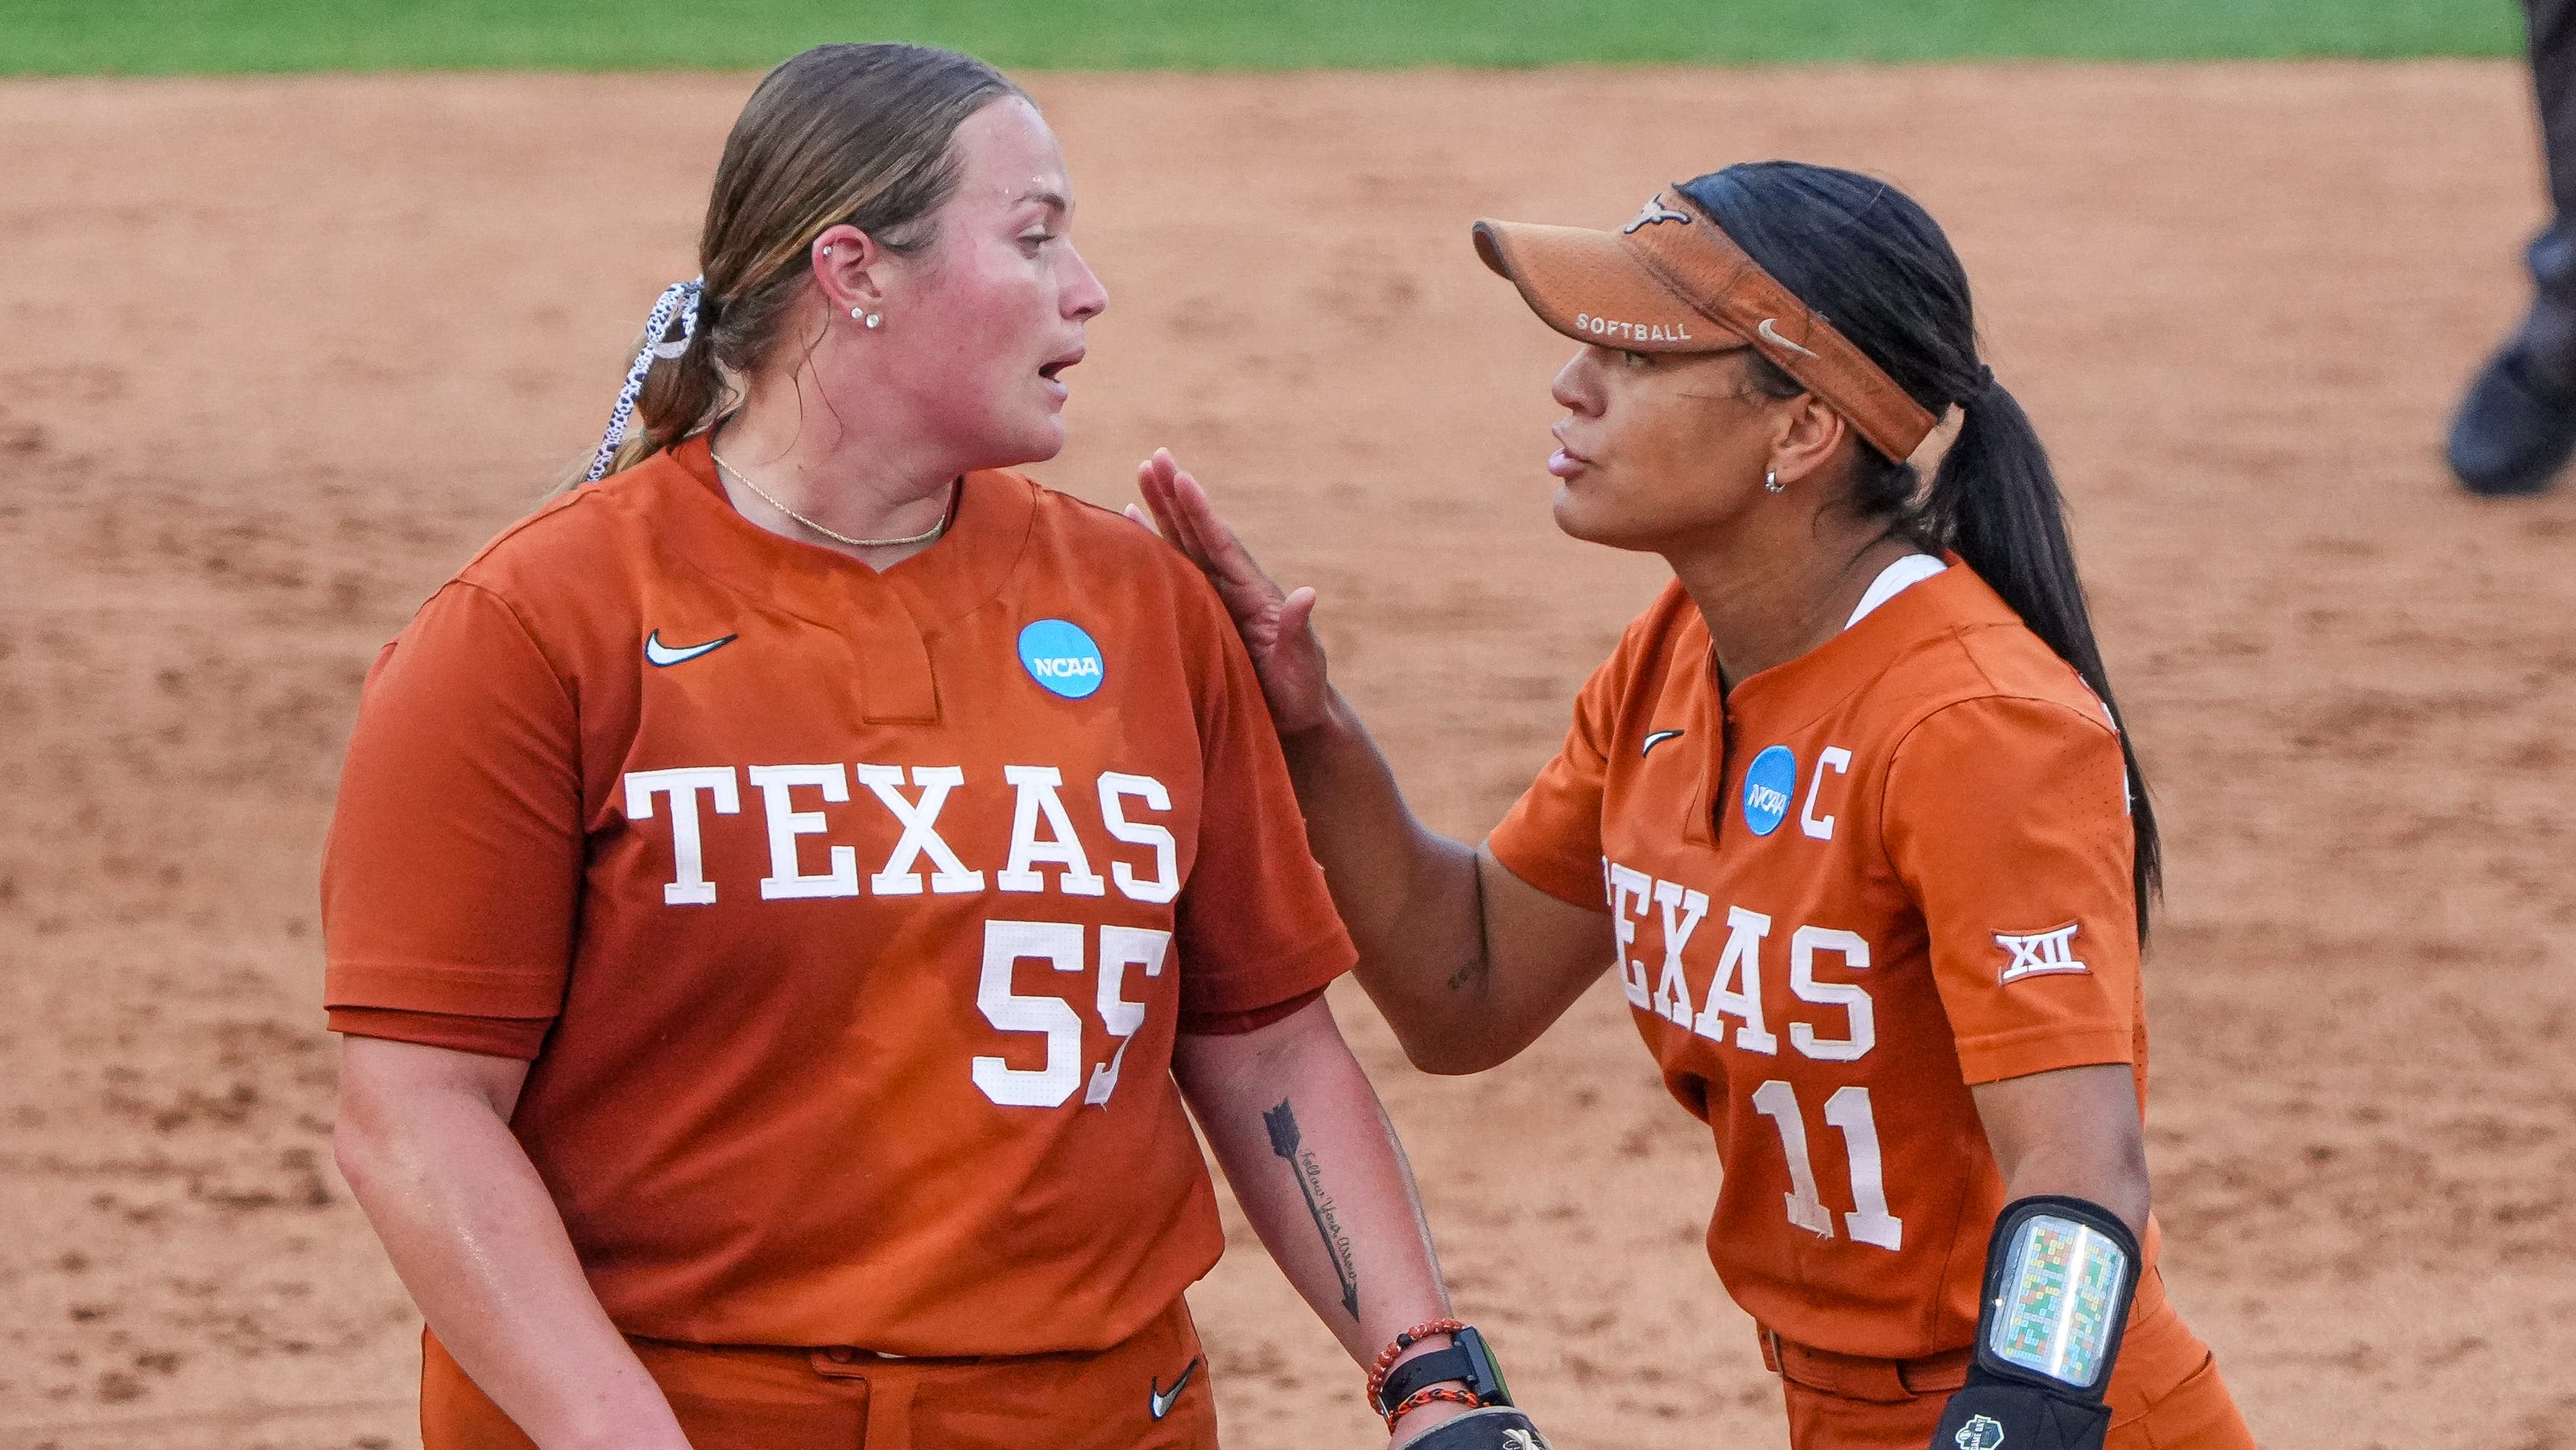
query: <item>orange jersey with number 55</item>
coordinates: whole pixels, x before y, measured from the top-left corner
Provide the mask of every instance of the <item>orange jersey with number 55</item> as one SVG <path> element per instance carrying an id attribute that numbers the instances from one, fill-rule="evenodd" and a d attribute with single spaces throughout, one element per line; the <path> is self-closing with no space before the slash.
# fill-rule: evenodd
<path id="1" fill-rule="evenodd" d="M 1793 1341 L 1846 1354 L 1905 1359 L 1957 1348 L 1973 1339 L 1987 1239 L 2004 1194 L 1968 1085 L 2078 1065 L 2132 1063 L 2143 1100 L 2145 1057 L 2125 775 L 2117 734 L 2102 704 L 1979 578 L 1954 559 L 1805 656 L 1744 679 L 1721 701 L 1704 621 L 1677 583 L 1639 618 L 1581 694 L 1566 744 L 1490 839 L 1508 869 L 1553 896 L 1613 914 L 1627 1001 L 1673 1095 L 1712 1126 L 1725 1174 L 1708 1246 L 1728 1289 L 1762 1324 Z"/>
<path id="2" fill-rule="evenodd" d="M 1255 677 L 1221 605 L 1194 568 L 1141 527 L 1003 472 L 968 475 L 943 538 L 886 572 L 763 531 L 734 512 L 698 440 L 560 500 L 503 536 L 434 597 L 375 664 L 352 737 L 323 875 L 328 1004 L 338 1030 L 534 1059 L 511 1125 L 547 1183 L 602 1304 L 627 1333 L 706 1344 L 849 1345 L 904 1355 L 1005 1355 L 1105 1349 L 1165 1313 L 1223 1243 L 1201 1154 L 1168 1070 L 1176 1032 L 1274 1011 L 1317 991 L 1353 959 L 1312 857 Z"/>

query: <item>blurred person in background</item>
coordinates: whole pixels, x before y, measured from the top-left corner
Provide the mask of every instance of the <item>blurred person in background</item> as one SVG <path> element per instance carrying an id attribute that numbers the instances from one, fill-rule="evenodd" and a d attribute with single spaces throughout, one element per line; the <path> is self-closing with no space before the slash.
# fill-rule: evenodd
<path id="1" fill-rule="evenodd" d="M 2468 387 L 2458 407 L 2446 449 L 2449 464 L 2464 487 L 2481 495 L 2504 496 L 2540 493 L 2557 479 L 2576 450 L 2576 0 L 2524 0 L 2529 52 L 2553 213 L 2550 222 L 2526 249 L 2527 264 L 2534 283 L 2534 297 L 2521 322 Z"/>
<path id="2" fill-rule="evenodd" d="M 2048 458 L 2025 413 L 1979 357 L 1968 280 L 1937 223 L 1891 185 L 1845 171 L 1776 161 L 1731 167 L 1660 192 L 1618 231 L 1479 222 L 1477 248 L 1547 324 L 1583 344 L 1556 378 L 1555 522 L 1575 539 L 1664 556 L 1675 576 L 1581 691 L 1564 746 L 1480 849 L 1421 825 L 1355 710 L 1329 683 L 1310 589 L 1282 593 L 1166 452 L 1139 472 L 1150 522 L 1211 574 L 1260 668 L 1319 860 L 1361 954 L 1358 975 L 1420 1068 L 1480 1072 L 1520 1053 L 1610 970 L 1671 1094 L 1711 1128 L 1724 1171 L 1707 1247 L 1781 1379 L 1796 1450 L 2250 1450 L 2252 1441 L 2210 1354 L 2164 1294 L 2143 1138 L 2147 1054 L 2139 964 L 2160 861 L 2155 821 L 2097 647 Z M 1959 428 L 1928 485 L 1908 461 L 1950 410 Z"/>
<path id="3" fill-rule="evenodd" d="M 1194 1116 L 1263 1242 L 1342 1346 L 1407 1388 L 1387 1428 L 1429 1450 L 1539 1444 L 1448 1305 L 1401 1150 L 1321 996 L 1355 956 L 1307 848 L 1256 675 L 1199 572 L 1122 519 L 1001 470 L 1060 451 L 1068 369 L 1107 296 L 1068 238 L 1073 196 L 1055 137 L 1021 89 L 973 58 L 909 45 L 832 45 L 793 57 L 759 83 L 727 140 L 705 216 L 699 278 L 658 303 L 589 480 L 510 528 L 432 598 L 374 664 L 350 744 L 325 863 L 326 1005 L 343 1041 L 338 1161 L 427 1322 L 420 1409 L 426 1450 L 868 1450 L 1214 1446 L 1209 1376 L 1183 1296 L 1224 1244 Z"/>

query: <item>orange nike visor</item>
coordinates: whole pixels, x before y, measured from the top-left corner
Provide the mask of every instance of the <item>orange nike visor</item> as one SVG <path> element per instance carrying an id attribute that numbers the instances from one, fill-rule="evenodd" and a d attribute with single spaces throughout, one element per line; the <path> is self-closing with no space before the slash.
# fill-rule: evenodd
<path id="1" fill-rule="evenodd" d="M 1655 195 L 1627 225 L 1615 231 L 1480 220 L 1473 227 L 1478 255 L 1490 269 L 1512 281 L 1533 311 L 1552 328 L 1576 340 L 1608 348 L 1651 353 L 1711 353 L 1749 344 L 1833 408 L 1886 457 L 1906 460 L 1932 431 L 1937 420 L 1854 345 L 1757 264 L 1713 219 L 1675 186 Z"/>

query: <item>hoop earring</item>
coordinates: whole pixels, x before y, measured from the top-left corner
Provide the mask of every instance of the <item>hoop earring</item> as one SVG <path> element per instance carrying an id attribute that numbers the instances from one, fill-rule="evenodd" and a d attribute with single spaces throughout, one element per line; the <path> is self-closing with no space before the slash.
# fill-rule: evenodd
<path id="1" fill-rule="evenodd" d="M 1764 486 L 1766 491 L 1775 494 L 1784 492 L 1784 485 L 1779 482 L 1774 471 L 1767 471 Z"/>

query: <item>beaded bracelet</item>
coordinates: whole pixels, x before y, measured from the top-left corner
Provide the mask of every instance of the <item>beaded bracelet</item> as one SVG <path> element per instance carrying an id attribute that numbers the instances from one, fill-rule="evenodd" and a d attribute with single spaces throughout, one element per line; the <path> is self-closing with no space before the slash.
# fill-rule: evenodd
<path id="1" fill-rule="evenodd" d="M 1480 1407 L 1483 1402 L 1473 1391 L 1442 1385 L 1432 1385 L 1417 1391 L 1408 1397 L 1386 1416 L 1389 1434 L 1394 1433 L 1397 1424 L 1403 1416 L 1430 1403 L 1446 1401 L 1472 1409 Z"/>

